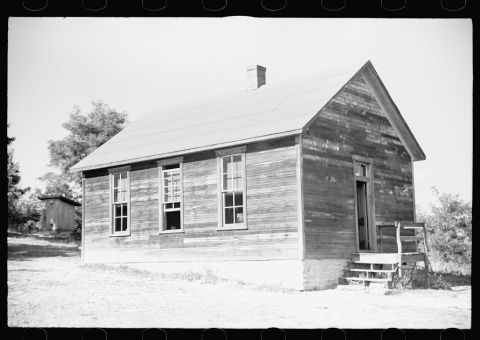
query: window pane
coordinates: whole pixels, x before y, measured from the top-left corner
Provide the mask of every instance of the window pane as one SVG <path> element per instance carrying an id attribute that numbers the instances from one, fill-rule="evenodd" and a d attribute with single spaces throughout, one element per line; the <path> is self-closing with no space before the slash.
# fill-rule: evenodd
<path id="1" fill-rule="evenodd" d="M 235 206 L 243 206 L 243 193 L 241 192 L 235 192 L 234 203 Z"/>
<path id="2" fill-rule="evenodd" d="M 118 189 L 114 189 L 114 196 L 113 200 L 114 202 L 118 202 Z"/>
<path id="3" fill-rule="evenodd" d="M 125 190 L 127 187 L 126 181 L 127 182 L 126 174 L 122 174 L 120 182 L 120 188 L 121 190 Z"/>
<path id="4" fill-rule="evenodd" d="M 233 208 L 225 208 L 225 224 L 232 224 L 234 223 L 233 218 Z"/>
<path id="5" fill-rule="evenodd" d="M 171 172 L 169 171 L 165 171 L 164 173 L 163 171 L 163 176 L 165 181 L 168 181 L 166 180 L 170 181 L 172 176 L 171 177 Z"/>
<path id="6" fill-rule="evenodd" d="M 243 208 L 241 207 L 239 208 L 235 208 L 235 223 L 243 223 Z"/>
<path id="7" fill-rule="evenodd" d="M 180 208 L 180 202 L 176 202 L 178 203 L 174 203 L 174 208 Z"/>
<path id="8" fill-rule="evenodd" d="M 120 174 L 114 174 L 114 187 L 118 187 L 119 185 Z"/>
<path id="9" fill-rule="evenodd" d="M 223 174 L 223 190 L 231 190 L 232 188 L 232 182 L 231 177 L 230 179 L 226 173 L 224 176 Z"/>
<path id="10" fill-rule="evenodd" d="M 170 202 L 171 200 L 171 195 L 172 195 L 170 187 L 164 187 L 164 202 Z"/>
<path id="11" fill-rule="evenodd" d="M 122 231 L 123 231 L 127 230 L 127 226 L 128 220 L 127 222 L 127 217 L 123 217 L 122 220 L 123 220 L 122 225 Z"/>
<path id="12" fill-rule="evenodd" d="M 180 175 L 181 174 L 177 171 L 173 173 L 172 174 L 173 184 L 175 185 L 179 185 Z"/>
<path id="13" fill-rule="evenodd" d="M 236 155 L 238 156 L 233 156 L 233 164 L 234 162 L 233 171 L 240 172 L 242 168 L 241 159 L 241 155 Z"/>
<path id="14" fill-rule="evenodd" d="M 243 184 L 241 174 L 237 174 L 239 173 L 236 174 L 235 173 L 232 181 L 233 189 L 241 189 Z"/>
<path id="15" fill-rule="evenodd" d="M 233 193 L 224 193 L 225 199 L 225 207 L 232 207 L 233 205 Z"/>
<path id="16" fill-rule="evenodd" d="M 115 218 L 115 231 L 121 231 L 121 218 Z"/>
<path id="17" fill-rule="evenodd" d="M 123 216 L 128 216 L 127 209 L 127 204 L 123 204 L 122 207 L 123 212 L 122 213 Z"/>
<path id="18" fill-rule="evenodd" d="M 181 165 L 177 163 L 177 164 L 166 165 L 164 166 L 164 170 L 172 169 L 177 168 L 181 167 L 179 166 Z"/>
<path id="19" fill-rule="evenodd" d="M 120 217 L 121 215 L 121 205 L 115 205 L 115 213 L 114 217 Z"/>
<path id="20" fill-rule="evenodd" d="M 165 229 L 168 230 L 173 230 L 180 229 L 181 227 L 181 220 L 180 211 L 175 211 L 171 212 L 167 212 L 165 215 Z"/>
<path id="21" fill-rule="evenodd" d="M 173 207 L 173 203 L 166 203 L 165 205 L 165 209 L 171 209 Z"/>
<path id="22" fill-rule="evenodd" d="M 226 174 L 231 171 L 231 161 L 230 163 L 231 158 L 229 155 L 228 157 L 224 157 L 222 160 L 223 164 L 222 168 L 223 170 L 223 174 Z"/>
<path id="23" fill-rule="evenodd" d="M 355 174 L 356 176 L 360 176 L 367 177 L 367 165 L 365 164 L 359 163 L 355 163 Z"/>
<path id="24" fill-rule="evenodd" d="M 366 165 L 362 164 L 361 167 L 361 172 L 362 176 L 365 176 L 366 178 L 367 174 L 366 169 L 367 169 Z"/>
<path id="25" fill-rule="evenodd" d="M 173 201 L 179 201 L 180 199 L 180 186 L 179 188 L 178 186 L 173 188 L 174 192 L 173 190 Z"/>
<path id="26" fill-rule="evenodd" d="M 354 171 L 356 176 L 360 176 L 361 175 L 360 168 L 360 164 L 358 163 L 354 163 Z"/>

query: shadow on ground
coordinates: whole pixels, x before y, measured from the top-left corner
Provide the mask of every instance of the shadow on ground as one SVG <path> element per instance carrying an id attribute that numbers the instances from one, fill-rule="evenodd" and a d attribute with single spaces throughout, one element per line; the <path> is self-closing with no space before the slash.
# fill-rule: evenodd
<path id="1" fill-rule="evenodd" d="M 80 256 L 80 252 L 77 247 L 57 245 L 35 245 L 29 244 L 16 243 L 12 244 L 8 244 L 8 260 L 22 261 L 34 259 L 38 258 L 55 257 L 69 257 Z"/>
<path id="2" fill-rule="evenodd" d="M 445 281 L 452 287 L 460 286 L 471 285 L 471 276 L 464 275 L 446 274 L 442 274 L 442 279 Z"/>

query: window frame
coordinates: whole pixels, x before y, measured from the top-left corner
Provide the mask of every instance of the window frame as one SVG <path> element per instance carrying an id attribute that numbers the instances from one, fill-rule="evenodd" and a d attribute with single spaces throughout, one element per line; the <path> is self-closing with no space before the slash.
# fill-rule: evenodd
<path id="1" fill-rule="evenodd" d="M 218 221 L 218 225 L 217 230 L 241 230 L 248 229 L 247 208 L 247 195 L 246 172 L 246 147 L 246 146 L 216 151 L 217 159 L 217 171 L 218 177 L 217 181 Z M 242 180 L 241 190 L 242 194 L 243 222 L 231 224 L 225 224 L 225 215 L 224 192 L 228 192 L 222 188 L 224 188 L 223 177 L 223 159 L 226 157 L 233 157 L 236 156 L 240 156 L 241 160 L 242 170 L 241 168 Z M 231 192 L 237 192 L 240 190 L 231 190 Z"/>
<path id="2" fill-rule="evenodd" d="M 110 236 L 114 237 L 123 236 L 131 236 L 131 207 L 130 200 L 131 202 L 130 191 L 130 166 L 126 166 L 128 167 L 124 167 L 109 169 L 109 209 L 110 231 Z M 123 174 L 124 172 L 126 175 L 126 188 L 125 192 L 126 198 L 124 202 L 120 202 L 120 204 L 127 204 L 127 226 L 126 230 L 122 231 L 115 231 L 115 226 L 114 205 L 119 204 L 118 202 L 114 202 L 114 175 Z"/>
<path id="3" fill-rule="evenodd" d="M 159 211 L 159 234 L 184 233 L 184 199 L 183 168 L 183 157 L 178 157 L 176 158 L 166 159 L 157 161 L 158 168 L 159 174 L 158 199 Z M 180 197 L 179 201 L 175 201 L 180 203 L 180 208 L 165 209 L 164 194 L 164 172 L 170 172 L 178 169 L 180 176 Z M 180 211 L 180 229 L 167 230 L 165 224 L 165 211 Z M 170 169 L 165 169 L 165 167 L 170 165 L 174 165 L 177 164 L 180 166 L 178 168 Z"/>

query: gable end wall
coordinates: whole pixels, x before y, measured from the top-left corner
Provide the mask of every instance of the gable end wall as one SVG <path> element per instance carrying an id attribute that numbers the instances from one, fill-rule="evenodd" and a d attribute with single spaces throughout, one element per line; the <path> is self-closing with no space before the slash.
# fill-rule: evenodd
<path id="1" fill-rule="evenodd" d="M 302 136 L 305 235 L 306 259 L 349 259 L 357 250 L 355 224 L 354 186 L 352 154 L 366 157 L 373 158 L 373 168 L 375 211 L 376 222 L 388 222 L 398 220 L 413 220 L 414 209 L 411 158 L 377 102 L 372 92 L 361 75 L 357 75 L 319 114 Z"/>

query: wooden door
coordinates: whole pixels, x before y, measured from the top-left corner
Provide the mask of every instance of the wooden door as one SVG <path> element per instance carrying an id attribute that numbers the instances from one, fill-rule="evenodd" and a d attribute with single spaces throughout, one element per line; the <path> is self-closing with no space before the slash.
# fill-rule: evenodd
<path id="1" fill-rule="evenodd" d="M 376 249 L 375 239 L 376 237 L 374 215 L 374 210 L 373 185 L 371 160 L 366 160 L 365 158 L 355 157 L 353 162 L 354 174 L 354 181 L 355 223 L 357 242 L 357 251 L 375 251 Z"/>
<path id="2" fill-rule="evenodd" d="M 358 180 L 356 182 L 356 190 L 357 222 L 358 244 L 359 250 L 370 250 L 369 229 L 369 217 L 368 210 L 369 208 L 367 190 L 367 182 Z"/>

